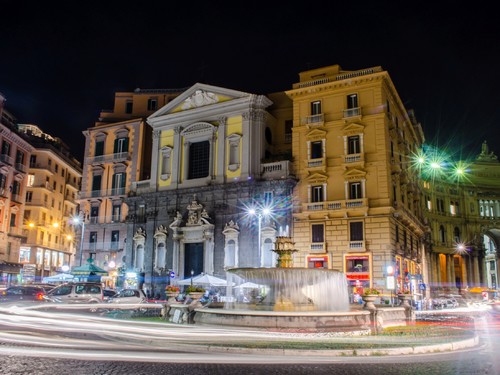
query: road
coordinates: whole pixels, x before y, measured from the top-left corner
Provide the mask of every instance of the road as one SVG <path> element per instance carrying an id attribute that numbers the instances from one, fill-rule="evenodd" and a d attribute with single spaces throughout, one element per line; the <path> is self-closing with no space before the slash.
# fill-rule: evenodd
<path id="1" fill-rule="evenodd" d="M 90 315 L 51 313 L 38 311 L 4 310 L 0 309 L 0 374 L 72 375 L 87 374 L 237 374 L 400 374 L 500 374 L 500 357 L 496 349 L 500 347 L 500 317 L 490 314 L 484 314 L 476 320 L 476 330 L 480 337 L 481 345 L 474 349 L 456 352 L 406 356 L 337 357 L 319 356 L 309 354 L 288 356 L 272 355 L 264 351 L 253 354 L 210 352 L 204 347 L 191 347 L 192 342 L 200 343 L 216 340 L 222 342 L 243 336 L 249 340 L 276 339 L 279 334 L 248 330 L 229 330 L 216 327 L 170 326 L 167 333 L 155 324 L 143 322 L 114 321 Z M 450 320 L 450 313 L 439 313 L 442 318 Z"/>

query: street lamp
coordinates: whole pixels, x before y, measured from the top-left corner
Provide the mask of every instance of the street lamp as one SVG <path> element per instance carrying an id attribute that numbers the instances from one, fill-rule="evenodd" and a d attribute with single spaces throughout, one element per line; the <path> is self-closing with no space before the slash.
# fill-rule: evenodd
<path id="1" fill-rule="evenodd" d="M 252 216 L 257 216 L 258 220 L 258 254 L 260 265 L 261 267 L 262 265 L 262 249 L 261 236 L 262 222 L 262 218 L 271 214 L 271 212 L 270 208 L 266 207 L 258 208 L 253 207 L 248 210 L 248 214 Z"/>
<path id="2" fill-rule="evenodd" d="M 81 213 L 77 216 L 73 217 L 73 224 L 80 225 L 81 225 L 81 234 L 79 250 L 80 254 L 79 255 L 79 266 L 83 265 L 82 264 L 83 256 L 83 243 L 84 239 L 85 221 L 85 213 L 82 211 L 79 212 Z"/>
<path id="3" fill-rule="evenodd" d="M 467 272 L 467 283 L 466 287 L 468 287 L 471 281 L 472 274 L 471 269 L 471 261 L 469 249 L 467 248 L 465 244 L 461 243 L 457 243 L 455 253 L 460 254 L 465 261 L 464 254 L 467 254 L 468 257 L 467 262 L 468 263 L 466 268 Z"/>
<path id="4" fill-rule="evenodd" d="M 194 270 L 191 270 L 191 274 L 190 272 L 191 276 L 191 283 L 190 284 L 192 288 L 193 286 L 193 280 Z"/>

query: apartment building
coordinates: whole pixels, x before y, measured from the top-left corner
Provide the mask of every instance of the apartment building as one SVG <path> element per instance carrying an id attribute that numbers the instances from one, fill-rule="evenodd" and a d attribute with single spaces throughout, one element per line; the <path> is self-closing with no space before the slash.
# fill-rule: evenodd
<path id="1" fill-rule="evenodd" d="M 44 277 L 67 271 L 75 261 L 79 241 L 75 219 L 78 214 L 78 206 L 77 197 L 80 190 L 81 176 L 81 163 L 72 156 L 68 147 L 62 140 L 45 133 L 38 126 L 31 124 L 18 124 L 18 130 L 30 144 L 33 148 L 29 160 L 29 167 L 25 182 L 25 206 L 22 226 L 24 235 L 20 250 L 20 262 L 26 265 L 34 265 L 36 269 L 35 274 L 36 279 L 41 281 Z M 23 281 L 28 282 L 29 276 Z"/>
<path id="2" fill-rule="evenodd" d="M 125 255 L 124 250 L 127 228 L 125 223 L 129 210 L 124 202 L 132 186 L 138 181 L 148 178 L 151 168 L 151 127 L 145 123 L 145 118 L 153 113 L 177 96 L 183 90 L 151 90 L 137 89 L 132 92 L 116 92 L 113 110 L 103 110 L 94 126 L 84 131 L 85 143 L 81 191 L 78 199 L 80 206 L 80 216 L 84 220 L 80 253 L 74 265 L 86 264 L 88 259 L 92 259 L 94 264 L 110 272 L 112 278 L 111 286 L 116 278 L 116 269 L 122 267 Z"/>
<path id="3" fill-rule="evenodd" d="M 28 170 L 28 164 L 33 148 L 17 131 L 16 118 L 3 107 L 6 99 L 0 92 L 0 210 L 0 285 L 22 282 L 23 265 L 20 259 L 20 250 L 23 237 L 23 225 L 24 205 L 26 189 L 26 181 Z"/>
<path id="4" fill-rule="evenodd" d="M 299 82 L 286 92 L 293 102 L 293 127 L 292 132 L 294 169 L 298 182 L 294 193 L 293 236 L 298 251 L 294 256 L 294 267 L 337 269 L 346 273 L 353 298 L 367 287 L 376 287 L 387 293 L 410 290 L 423 295 L 426 281 L 425 263 L 427 231 L 423 215 L 418 173 L 411 168 L 412 157 L 425 141 L 422 130 L 412 111 L 406 109 L 387 71 L 377 67 L 345 72 L 338 64 L 299 73 Z M 394 276 L 394 285 L 387 285 L 387 276 Z"/>

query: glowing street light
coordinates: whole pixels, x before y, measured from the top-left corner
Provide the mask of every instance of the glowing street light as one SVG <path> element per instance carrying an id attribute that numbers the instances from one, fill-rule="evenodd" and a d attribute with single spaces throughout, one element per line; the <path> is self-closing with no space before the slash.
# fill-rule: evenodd
<path id="1" fill-rule="evenodd" d="M 80 211 L 79 215 L 72 218 L 72 223 L 75 225 L 81 225 L 81 236 L 79 250 L 79 266 L 83 265 L 82 264 L 83 256 L 83 243 L 84 239 L 85 221 L 85 213 L 82 211 Z"/>
<path id="2" fill-rule="evenodd" d="M 265 207 L 259 208 L 252 207 L 248 209 L 248 214 L 252 216 L 257 216 L 258 220 L 258 251 L 260 266 L 262 266 L 263 259 L 262 256 L 262 242 L 261 238 L 262 234 L 261 232 L 262 226 L 262 218 L 271 215 L 271 210 L 269 207 Z"/>
<path id="3" fill-rule="evenodd" d="M 465 262 L 464 254 L 465 255 L 466 253 L 468 258 L 467 260 L 467 286 L 469 286 L 468 284 L 470 284 L 472 275 L 471 268 L 471 259 L 469 250 L 464 243 L 457 243 L 456 246 L 455 253 L 461 255 Z"/>

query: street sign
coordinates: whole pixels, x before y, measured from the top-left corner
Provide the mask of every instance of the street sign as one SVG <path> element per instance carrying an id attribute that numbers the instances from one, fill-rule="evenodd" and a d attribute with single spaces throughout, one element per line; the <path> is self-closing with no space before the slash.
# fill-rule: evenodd
<path id="1" fill-rule="evenodd" d="M 175 272 L 174 271 L 170 271 L 170 275 L 169 273 L 170 277 L 171 278 L 175 278 Z"/>

